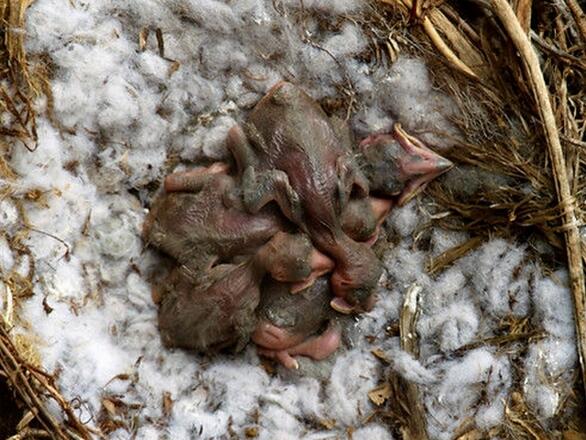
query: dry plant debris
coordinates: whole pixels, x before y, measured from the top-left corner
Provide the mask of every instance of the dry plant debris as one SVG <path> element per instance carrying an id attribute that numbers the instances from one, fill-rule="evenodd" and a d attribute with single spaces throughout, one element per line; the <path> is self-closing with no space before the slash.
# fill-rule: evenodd
<path id="1" fill-rule="evenodd" d="M 70 403 L 64 399 L 54 385 L 54 378 L 30 363 L 22 359 L 21 354 L 13 342 L 5 322 L 0 321 L 0 369 L 6 377 L 12 388 L 29 410 L 33 417 L 26 416 L 27 423 L 19 423 L 19 431 L 29 430 L 28 424 L 35 418 L 42 427 L 43 431 L 51 438 L 60 439 L 91 439 L 90 432 L 76 417 Z M 62 409 L 66 419 L 64 423 L 59 420 L 47 409 L 45 402 L 46 397 L 53 399 Z"/>
<path id="2" fill-rule="evenodd" d="M 26 10 L 35 0 L 0 0 L 0 15 L 2 19 L 0 53 L 0 112 L 3 122 L 0 126 L 0 135 L 7 141 L 17 140 L 29 150 L 35 150 L 37 141 L 35 111 L 33 104 L 34 99 L 42 93 L 48 90 L 46 77 L 40 65 L 31 70 L 24 46 L 25 33 L 23 32 Z"/>

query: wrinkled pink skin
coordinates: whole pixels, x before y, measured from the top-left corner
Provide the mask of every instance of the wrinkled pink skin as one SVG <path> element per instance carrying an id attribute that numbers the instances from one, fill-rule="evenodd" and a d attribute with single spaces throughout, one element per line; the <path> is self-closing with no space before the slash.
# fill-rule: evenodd
<path id="1" fill-rule="evenodd" d="M 267 272 L 278 281 L 310 285 L 316 278 L 333 269 L 333 261 L 316 250 L 305 235 L 284 232 L 287 225 L 277 210 L 266 210 L 253 216 L 242 209 L 239 199 L 233 195 L 234 179 L 226 174 L 225 164 L 214 164 L 207 168 L 200 168 L 170 175 L 165 180 L 166 192 L 156 200 L 143 228 L 145 240 L 177 260 L 177 266 L 162 284 L 153 288 L 153 300 L 159 304 L 159 327 L 165 345 L 201 350 L 220 349 L 236 343 L 239 348 L 246 342 L 255 325 L 254 311 L 260 299 L 259 285 Z"/>
<path id="2" fill-rule="evenodd" d="M 297 368 L 298 364 L 294 356 L 306 356 L 318 360 L 325 359 L 338 349 L 341 339 L 341 327 L 332 321 L 336 314 L 329 305 L 331 293 L 328 277 L 321 277 L 316 283 L 296 295 L 290 295 L 286 285 L 267 279 L 262 285 L 263 296 L 257 309 L 258 323 L 251 337 L 252 341 L 257 345 L 259 354 L 266 357 L 274 358 L 288 368 Z"/>
<path id="3" fill-rule="evenodd" d="M 258 304 L 259 293 L 257 287 L 260 280 L 253 270 L 238 268 L 222 274 L 211 287 L 197 289 L 195 283 L 188 281 L 166 283 L 180 293 L 174 298 L 190 298 L 195 299 L 163 315 L 169 317 L 166 323 L 174 331 L 180 332 L 169 339 L 169 330 L 161 332 L 169 345 L 185 346 L 186 341 L 193 341 L 196 335 L 204 334 L 201 328 L 196 331 L 188 325 L 196 315 L 193 310 L 186 319 L 177 319 L 184 310 L 190 310 L 189 305 L 196 304 L 199 312 L 205 311 L 204 316 L 208 318 L 218 312 L 213 306 L 223 304 L 221 315 L 216 321 L 227 324 L 221 329 L 214 329 L 212 337 L 208 336 L 205 342 L 208 346 L 224 346 L 227 337 L 246 338 L 246 328 L 251 329 L 252 321 L 247 315 L 255 308 L 250 306 L 244 307 L 240 295 L 248 290 L 247 299 L 253 298 L 252 304 Z M 340 328 L 331 324 L 326 331 L 320 335 L 306 329 L 281 328 L 266 320 L 258 323 L 252 337 L 259 347 L 259 354 L 276 359 L 288 368 L 297 367 L 294 356 L 301 355 L 323 360 L 336 350 L 340 342 Z M 375 242 L 381 225 L 394 203 L 390 198 L 372 196 L 365 199 L 351 199 L 342 213 L 341 222 L 344 232 L 353 239 L 371 245 Z M 226 164 L 215 164 L 206 169 L 198 168 L 186 172 L 171 174 L 165 181 L 166 191 L 201 191 L 201 178 L 212 174 L 214 181 L 225 181 Z M 397 173 L 404 183 L 408 181 L 410 172 L 417 174 L 420 183 L 427 175 L 438 172 L 438 157 L 433 153 L 429 154 L 424 150 L 423 158 L 410 159 L 400 156 L 399 165 L 404 161 L 408 166 L 401 166 L 409 171 L 404 173 L 400 167 Z M 265 258 L 265 262 L 261 264 L 276 280 L 290 281 L 293 277 L 285 272 L 291 265 L 279 259 L 279 249 L 290 249 L 286 239 L 287 233 L 272 240 L 270 258 Z M 303 281 L 291 284 L 291 292 L 300 292 L 313 284 L 318 277 L 332 270 L 333 262 L 326 256 L 313 249 L 309 259 L 311 274 Z M 254 216 L 248 216 L 239 207 L 231 216 L 222 212 L 221 219 L 235 217 L 235 221 L 224 223 L 213 220 L 211 224 L 236 226 L 235 237 L 245 232 L 256 240 L 258 236 L 250 235 L 251 228 L 247 221 L 257 225 L 268 214 L 264 211 Z M 212 192 L 206 196 L 206 201 L 222 200 L 219 211 L 238 203 L 222 190 L 219 195 Z M 362 142 L 361 148 L 380 147 L 390 140 L 383 135 L 376 135 Z M 352 311 L 350 306 L 339 296 L 330 301 L 333 308 L 345 313 Z M 278 220 L 267 222 L 271 227 L 266 237 L 280 228 Z M 370 296 L 364 304 L 364 309 L 368 310 L 374 305 L 374 297 Z M 174 228 L 181 223 L 180 216 L 170 218 L 170 222 Z M 404 192 L 394 199 L 404 200 Z M 313 307 L 304 313 L 317 313 Z M 218 186 L 212 185 L 212 190 L 218 192 Z M 243 242 L 239 241 L 238 246 L 244 246 Z M 416 156 L 412 151 L 408 156 Z M 197 295 L 193 298 L 194 288 Z M 234 251 L 243 251 L 239 247 Z M 219 238 L 212 234 L 212 238 Z"/>
<path id="4" fill-rule="evenodd" d="M 391 197 L 401 205 L 429 181 L 449 168 L 451 164 L 425 147 L 421 142 L 396 127 L 392 135 L 372 135 L 359 144 L 362 152 L 381 150 L 387 154 L 391 143 L 399 145 L 398 153 L 391 162 L 395 168 L 392 173 L 380 171 L 387 181 L 394 179 L 393 193 L 385 187 L 373 186 L 373 190 L 382 197 L 361 198 L 350 200 L 340 215 L 341 228 L 348 237 L 369 247 L 375 242 L 380 226 L 393 204 Z M 192 280 L 175 274 L 170 284 L 176 286 L 175 300 L 182 297 L 195 299 L 165 314 L 167 321 L 174 330 L 181 329 L 193 321 L 194 314 L 188 314 L 184 320 L 178 319 L 178 313 L 189 309 L 190 304 L 196 305 L 199 312 L 207 310 L 206 305 L 212 307 L 222 305 L 218 321 L 225 324 L 222 334 L 232 336 L 241 333 L 243 338 L 251 330 L 252 321 L 249 316 L 255 308 L 249 304 L 258 304 L 258 285 L 264 272 L 269 271 L 273 278 L 284 282 L 299 280 L 299 271 L 294 275 L 287 272 L 287 252 L 279 259 L 277 249 L 288 249 L 287 240 L 281 241 L 284 235 L 274 240 L 270 258 L 253 258 L 254 263 L 247 267 L 222 265 L 219 277 L 213 278 L 212 284 L 203 288 Z M 283 228 L 283 220 L 273 213 L 267 215 L 266 209 L 252 216 L 242 210 L 241 202 L 230 191 L 233 185 L 225 164 L 218 163 L 206 168 L 200 168 L 168 176 L 164 183 L 167 192 L 199 192 L 208 187 L 205 205 L 217 203 L 208 211 L 220 215 L 214 220 L 206 219 L 205 224 L 220 225 L 220 235 L 212 235 L 212 241 L 227 238 L 223 234 L 226 229 L 233 234 L 230 238 L 241 237 L 235 241 L 233 257 L 239 252 L 253 252 L 257 245 Z M 293 356 L 300 355 L 323 359 L 335 351 L 340 343 L 340 329 L 332 324 L 320 335 L 306 329 L 283 328 L 265 320 L 257 324 L 252 336 L 259 347 L 259 353 L 277 359 L 289 369 L 297 365 Z M 313 249 L 306 259 L 311 269 L 308 277 L 291 285 L 292 292 L 300 292 L 313 284 L 318 277 L 331 270 L 334 265 L 330 258 Z M 355 304 L 349 304 L 342 295 L 330 302 L 334 309 L 344 313 L 356 311 Z M 361 310 L 370 310 L 375 300 L 371 295 L 362 300 Z M 216 257 L 207 254 L 209 265 L 204 266 L 211 276 Z M 186 256 L 178 252 L 184 244 L 166 251 L 179 259 Z M 180 213 L 177 217 L 169 216 L 168 227 L 182 223 Z M 335 274 L 332 280 L 334 286 L 343 286 L 346 281 Z M 145 236 L 152 232 L 153 216 L 145 223 Z M 217 337 L 217 341 L 206 342 L 207 346 L 224 345 L 225 341 Z M 164 240 L 159 240 L 162 249 L 169 238 L 163 233 Z M 258 226 L 263 220 L 267 226 L 255 229 L 251 225 Z M 208 311 L 203 316 L 209 320 L 212 312 Z M 222 211 L 236 208 L 229 215 Z M 187 341 L 194 336 L 187 331 Z M 211 175 L 216 183 L 209 185 Z M 260 236 L 255 233 L 250 235 L 251 230 L 260 232 Z M 226 242 L 222 242 L 221 249 L 225 249 Z M 369 177 L 376 177 L 376 170 Z M 182 345 L 172 341 L 171 345 Z M 200 205 L 195 211 L 202 211 Z M 249 238 L 242 240 L 242 234 Z"/>
<path id="5" fill-rule="evenodd" d="M 177 265 L 160 285 L 153 288 L 153 296 L 159 304 L 158 325 L 163 344 L 167 347 L 176 347 L 200 351 L 214 351 L 236 346 L 236 350 L 242 349 L 248 341 L 250 333 L 256 326 L 254 312 L 261 298 L 258 286 L 265 270 L 251 256 L 246 261 L 240 264 L 218 265 L 203 274 L 192 274 L 183 266 Z"/>
<path id="6" fill-rule="evenodd" d="M 237 181 L 226 173 L 227 166 L 222 163 L 216 163 L 208 167 L 198 167 L 190 171 L 175 173 L 166 177 L 164 184 L 165 191 L 156 198 L 146 219 L 143 228 L 143 237 L 147 243 L 159 249 L 194 271 L 206 271 L 219 261 L 228 261 L 236 255 L 251 255 L 261 246 L 266 243 L 279 231 L 286 231 L 286 223 L 277 210 L 264 210 L 256 215 L 251 215 L 244 210 L 240 200 L 235 194 Z"/>
<path id="7" fill-rule="evenodd" d="M 393 203 L 401 206 L 405 204 L 424 188 L 428 182 L 449 170 L 453 166 L 451 162 L 426 147 L 421 141 L 405 132 L 399 124 L 395 124 L 391 134 L 375 134 L 368 137 L 360 143 L 358 161 L 369 183 L 371 199 L 375 196 L 381 197 L 378 209 L 387 212 Z M 348 301 L 347 296 L 338 294 L 347 285 L 351 284 L 343 271 L 335 271 L 332 276 L 332 284 L 337 297 L 332 300 L 331 304 L 334 309 L 342 313 L 351 313 L 356 310 L 356 306 Z M 371 297 L 364 297 L 362 304 L 362 310 L 368 310 L 372 307 L 373 301 Z M 376 240 L 376 235 L 366 242 L 371 244 Z"/>
<path id="8" fill-rule="evenodd" d="M 363 198 L 372 193 L 372 180 L 383 197 L 394 197 L 401 205 L 429 180 L 443 172 L 451 164 L 425 147 L 420 141 L 408 135 L 397 125 L 391 135 L 373 135 L 361 143 L 362 161 L 353 154 L 348 138 L 340 135 L 342 131 L 325 114 L 318 104 L 300 88 L 287 82 L 279 82 L 271 88 L 255 107 L 242 127 L 234 127 L 229 131 L 227 144 L 238 164 L 246 209 L 254 213 L 271 201 L 276 202 L 286 217 L 308 234 L 316 247 L 335 261 L 335 268 L 331 278 L 334 294 L 338 297 L 332 304 L 338 311 L 346 313 L 365 311 L 382 271 L 381 264 L 369 247 L 352 239 L 343 228 L 340 219 L 351 193 Z"/>
<path id="9" fill-rule="evenodd" d="M 249 115 L 243 127 L 233 127 L 228 134 L 228 146 L 236 160 L 242 180 L 243 194 L 246 208 L 251 212 L 256 212 L 265 205 L 273 201 L 277 203 L 284 215 L 309 235 L 316 248 L 334 260 L 336 264 L 331 282 L 335 294 L 346 299 L 355 311 L 362 311 L 362 305 L 373 292 L 382 272 L 382 265 L 369 247 L 353 240 L 344 232 L 340 220 L 341 214 L 352 191 L 362 197 L 368 196 L 368 184 L 354 160 L 350 145 L 344 144 L 327 116 L 318 104 L 300 88 L 290 83 L 280 82 L 271 88 Z"/>
<path id="10" fill-rule="evenodd" d="M 219 264 L 203 272 L 193 273 L 184 265 L 178 265 L 161 285 L 154 289 L 153 296 L 158 296 L 159 307 L 159 328 L 164 344 L 169 347 L 178 347 L 202 351 L 217 350 L 233 346 L 238 350 L 244 347 L 256 325 L 255 311 L 261 298 L 259 286 L 266 273 L 282 269 L 282 263 L 292 259 L 305 258 L 305 252 L 296 257 L 294 253 L 300 248 L 296 242 L 303 237 L 298 234 L 290 234 L 279 232 L 266 244 L 260 247 L 254 255 L 246 257 L 239 263 Z M 281 273 L 286 283 L 288 276 L 297 276 L 298 272 L 295 268 L 290 274 L 286 272 Z M 310 266 L 308 270 L 313 273 L 316 269 Z M 324 259 L 320 256 L 320 262 Z"/>
<path id="11" fill-rule="evenodd" d="M 366 168 L 367 177 L 374 183 L 373 188 L 380 198 L 372 195 L 365 199 L 351 200 L 343 212 L 341 218 L 342 226 L 346 234 L 357 241 L 361 241 L 370 246 L 376 242 L 381 225 L 393 206 L 404 204 L 425 186 L 428 182 L 450 169 L 453 164 L 425 147 L 421 142 L 405 133 L 400 126 L 396 126 L 392 134 L 374 135 L 362 141 L 359 148 L 364 152 L 371 148 L 365 155 L 366 161 L 387 161 L 383 167 Z M 251 339 L 257 344 L 259 354 L 276 360 L 287 368 L 299 368 L 295 356 L 305 356 L 318 360 L 325 359 L 336 351 L 340 344 L 341 332 L 339 326 L 331 322 L 322 334 L 315 334 L 315 328 L 299 326 L 295 328 L 280 327 L 267 319 L 262 319 L 257 326 Z M 333 309 L 345 314 L 350 313 L 354 307 L 345 301 L 344 297 L 336 296 L 330 303 Z M 315 303 L 313 307 L 306 307 L 298 313 L 315 320 L 315 314 L 326 313 Z M 374 296 L 370 296 L 363 305 L 364 309 L 369 310 L 373 307 L 375 300 Z M 329 289 L 324 288 L 322 293 L 329 296 Z M 277 302 L 273 307 L 280 307 Z"/>
<path id="12" fill-rule="evenodd" d="M 393 200 L 372 196 L 362 199 L 351 199 L 342 214 L 341 219 L 343 229 L 354 241 L 366 243 L 368 246 L 372 246 L 378 237 L 379 231 L 382 224 L 393 206 Z"/>
<path id="13" fill-rule="evenodd" d="M 263 286 L 265 298 L 261 300 L 261 310 L 263 301 L 267 303 L 267 296 L 272 295 L 272 302 L 265 308 L 269 310 L 260 320 L 251 338 L 258 348 L 259 355 L 274 359 L 287 368 L 297 369 L 299 365 L 295 357 L 303 356 L 318 360 L 326 359 L 337 350 L 341 342 L 341 329 L 339 324 L 330 319 L 336 314 L 329 308 L 331 293 L 327 282 L 322 278 L 313 285 L 299 292 L 299 301 L 294 301 L 283 293 L 276 291 L 281 286 L 270 284 Z M 342 223 L 348 227 L 348 234 L 361 234 L 363 241 L 372 246 L 376 240 L 380 227 L 392 205 L 392 201 L 379 198 L 369 197 L 366 201 L 346 210 Z M 296 317 L 297 325 L 279 326 L 270 319 L 268 315 L 283 315 Z M 365 306 L 370 310 L 374 304 L 375 297 L 371 296 Z M 323 323 L 330 321 L 328 327 L 320 334 L 316 334 Z"/>
<path id="14" fill-rule="evenodd" d="M 159 326 L 165 346 L 207 351 L 221 349 L 235 345 L 242 348 L 255 325 L 254 312 L 261 300 L 259 288 L 260 281 L 266 271 L 272 273 L 274 279 L 285 282 L 292 275 L 282 271 L 292 265 L 283 260 L 290 259 L 299 236 L 278 232 L 270 241 L 259 249 L 253 259 L 241 264 L 227 264 L 217 265 L 204 272 L 193 275 L 178 266 L 163 283 L 152 290 L 155 302 L 160 303 Z M 297 366 L 294 356 L 301 355 L 321 360 L 335 352 L 340 342 L 340 326 L 331 324 L 323 334 L 316 336 L 317 326 L 329 319 L 331 312 L 328 304 L 331 295 L 329 288 L 318 286 L 321 297 L 316 297 L 317 303 L 302 302 L 301 296 L 311 288 L 315 279 L 332 269 L 334 263 L 324 255 L 312 248 L 310 261 L 311 281 L 307 283 L 297 297 L 291 296 L 287 287 L 283 298 L 294 299 L 287 304 L 277 304 L 272 308 L 281 307 L 280 312 L 289 314 L 298 313 L 300 324 L 295 328 L 281 328 L 265 319 L 257 323 L 251 339 L 259 346 L 259 354 L 276 359 L 289 369 Z M 388 211 L 389 204 L 382 203 L 376 198 L 370 203 L 360 205 L 362 217 L 370 218 L 369 224 L 375 228 L 371 235 L 376 234 L 379 226 Z M 349 224 L 357 223 L 352 213 L 346 215 Z"/>
<path id="15" fill-rule="evenodd" d="M 371 193 L 377 193 L 395 199 L 398 206 L 402 206 L 423 190 L 430 181 L 449 170 L 453 166 L 451 162 L 431 150 L 418 139 L 405 132 L 399 124 L 395 124 L 391 133 L 376 134 L 369 136 L 360 142 L 359 149 L 362 154 L 364 165 L 364 171 L 371 185 Z"/>
<path id="16" fill-rule="evenodd" d="M 227 164 L 216 163 L 207 168 L 199 167 L 189 171 L 174 173 L 166 177 L 164 184 L 166 192 L 157 198 L 144 224 L 143 235 L 146 241 L 172 257 L 195 273 L 205 273 L 221 261 L 229 261 L 238 256 L 252 255 L 270 240 L 273 247 L 282 246 L 281 250 L 273 249 L 274 260 L 266 263 L 271 276 L 277 280 L 310 284 L 313 279 L 333 269 L 333 262 L 315 249 L 308 238 L 299 234 L 295 240 L 277 239 L 287 237 L 289 226 L 278 210 L 267 208 L 253 215 L 245 211 L 238 196 L 234 178 L 226 174 Z"/>
<path id="17" fill-rule="evenodd" d="M 299 365 L 294 356 L 302 356 L 309 357 L 315 360 L 324 360 L 338 350 L 341 342 L 341 330 L 339 325 L 331 322 L 328 327 L 322 334 L 315 336 L 311 336 L 307 338 L 303 335 L 290 333 L 286 330 L 273 325 L 267 322 L 264 322 L 259 325 L 252 336 L 252 340 L 256 343 L 258 347 L 257 351 L 259 355 L 274 359 L 280 363 L 285 367 L 291 369 L 298 369 Z"/>
<path id="18" fill-rule="evenodd" d="M 201 350 L 220 349 L 231 345 L 244 343 L 254 324 L 252 317 L 261 295 L 258 286 L 265 272 L 269 272 L 274 280 L 292 282 L 290 291 L 298 292 L 311 287 L 317 278 L 333 269 L 333 261 L 312 247 L 308 262 L 310 274 L 305 280 L 298 281 L 300 270 L 292 270 L 292 256 L 304 253 L 298 250 L 300 238 L 278 231 L 283 226 L 268 212 L 251 216 L 239 209 L 238 200 L 231 200 L 226 190 L 230 188 L 231 178 L 225 175 L 227 167 L 219 162 L 211 166 L 172 174 L 165 179 L 165 188 L 168 193 L 186 192 L 191 194 L 169 196 L 153 209 L 145 225 L 145 236 L 168 253 L 187 264 L 197 258 L 203 264 L 193 276 L 179 267 L 161 285 L 152 289 L 155 302 L 160 303 L 159 325 L 165 345 Z M 293 355 L 304 355 L 319 359 L 325 358 L 337 349 L 340 339 L 340 328 L 332 325 L 324 334 L 315 336 L 307 329 L 282 329 L 264 320 L 257 326 L 253 336 L 264 355 L 275 357 L 289 367 L 294 365 Z M 363 234 L 364 241 L 373 242 L 382 221 L 392 204 L 382 199 L 369 198 L 350 202 L 342 217 L 343 224 L 350 236 Z M 213 253 L 214 243 L 218 242 L 225 258 L 258 246 L 259 241 L 267 239 L 270 234 L 275 234 L 268 242 L 259 248 L 254 259 L 244 264 L 214 264 L 215 255 L 208 258 L 203 250 Z M 310 307 L 302 316 L 316 312 L 318 308 Z M 329 301 L 330 289 L 324 289 L 325 300 Z M 185 254 L 186 247 L 196 253 Z M 173 201 L 185 199 L 179 206 Z M 208 214 L 203 217 L 196 216 L 203 211 Z M 213 226 L 211 230 L 205 228 L 208 224 Z"/>

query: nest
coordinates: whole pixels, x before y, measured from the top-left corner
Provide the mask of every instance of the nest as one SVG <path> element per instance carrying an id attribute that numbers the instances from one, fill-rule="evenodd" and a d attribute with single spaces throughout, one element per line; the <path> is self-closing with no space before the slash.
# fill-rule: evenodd
<path id="1" fill-rule="evenodd" d="M 537 236 L 557 250 L 544 264 L 567 263 L 574 300 L 577 341 L 581 372 L 577 375 L 573 393 L 567 396 L 565 408 L 583 407 L 586 348 L 586 310 L 583 263 L 584 254 L 580 232 L 585 204 L 584 158 L 586 47 L 586 18 L 577 1 L 534 2 L 527 0 L 478 0 L 471 2 L 408 0 L 373 0 L 370 8 L 362 15 L 349 18 L 361 24 L 373 42 L 366 56 L 381 62 L 394 61 L 401 52 L 425 58 L 437 87 L 452 97 L 461 111 L 453 122 L 464 135 L 445 156 L 458 164 L 486 173 L 503 177 L 495 188 L 480 191 L 472 201 L 439 185 L 432 185 L 427 192 L 437 203 L 436 221 L 445 228 L 469 230 L 471 240 L 429 261 L 428 271 L 435 275 L 490 236 L 498 235 L 525 240 Z M 11 336 L 11 327 L 18 322 L 18 301 L 32 294 L 32 266 L 29 279 L 22 279 L 13 274 L 1 274 L 10 306 L 0 319 L 0 389 L 7 384 L 12 393 L 2 393 L 0 406 L 17 408 L 0 425 L 10 424 L 15 438 L 89 438 L 94 434 L 76 416 L 75 403 L 65 400 L 55 385 L 55 378 L 41 370 L 31 343 Z M 34 100 L 43 95 L 47 101 L 48 117 L 52 119 L 48 69 L 42 60 L 28 60 L 23 46 L 25 13 L 32 0 L 0 0 L 0 11 L 3 21 L 0 49 L 0 98 L 2 154 L 0 158 L 0 177 L 8 182 L 17 179 L 4 157 L 13 148 L 35 149 L 36 140 Z M 423 409 L 416 386 L 393 374 L 386 383 L 369 394 L 386 421 L 405 439 L 427 439 Z M 519 388 L 506 404 L 505 423 L 485 434 L 463 423 L 456 438 L 477 439 L 489 437 L 543 439 L 552 437 L 529 411 Z M 409 290 L 398 329 L 404 349 L 417 356 L 417 340 L 413 337 L 418 311 L 412 307 L 419 292 L 415 289 Z M 503 345 L 540 336 L 524 322 L 503 323 L 508 334 L 477 342 L 482 345 Z M 23 231 L 7 239 L 19 255 L 28 253 L 21 240 L 30 231 L 23 209 L 19 213 Z M 355 110 L 350 80 L 341 99 L 323 105 L 341 106 L 347 114 Z M 563 418 L 563 438 L 580 438 L 579 418 Z M 60 408 L 63 417 L 56 418 L 47 406 L 50 400 Z M 40 200 L 43 194 L 26 194 L 29 199 Z M 1 198 L 12 197 L 8 184 Z"/>

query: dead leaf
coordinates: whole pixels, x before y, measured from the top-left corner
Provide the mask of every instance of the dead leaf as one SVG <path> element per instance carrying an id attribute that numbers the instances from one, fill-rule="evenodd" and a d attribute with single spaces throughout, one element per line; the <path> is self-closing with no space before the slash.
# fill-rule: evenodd
<path id="1" fill-rule="evenodd" d="M 169 68 L 168 69 L 167 76 L 170 78 L 180 67 L 180 62 L 175 60 L 171 60 L 171 64 Z"/>
<path id="2" fill-rule="evenodd" d="M 52 313 L 53 309 L 48 303 L 47 301 L 47 297 L 45 296 L 43 299 L 42 305 L 45 313 L 48 315 L 51 313 Z"/>
<path id="3" fill-rule="evenodd" d="M 258 437 L 259 433 L 258 427 L 249 427 L 245 428 L 245 436 L 248 438 L 254 438 Z"/>
<path id="4" fill-rule="evenodd" d="M 149 33 L 149 29 L 147 28 L 143 28 L 139 33 L 139 51 L 143 52 L 146 49 L 147 41 Z"/>
<path id="5" fill-rule="evenodd" d="M 115 416 L 117 415 L 116 408 L 116 404 L 112 400 L 105 398 L 103 399 L 102 400 L 102 405 L 110 415 L 111 416 Z"/>
<path id="6" fill-rule="evenodd" d="M 375 357 L 387 364 L 390 364 L 390 360 L 387 356 L 382 349 L 378 348 L 377 349 L 373 349 L 371 352 Z"/>
<path id="7" fill-rule="evenodd" d="M 167 391 L 166 390 L 163 394 L 163 415 L 166 419 L 167 418 L 169 417 L 172 411 L 173 405 L 173 401 L 171 397 L 171 393 Z"/>
<path id="8" fill-rule="evenodd" d="M 336 425 L 336 420 L 334 419 L 319 419 L 319 421 L 320 425 L 321 425 L 328 430 L 332 430 Z"/>
<path id="9" fill-rule="evenodd" d="M 391 395 L 391 389 L 390 384 L 387 383 L 375 388 L 368 393 L 368 396 L 373 403 L 378 406 L 382 405 Z"/>

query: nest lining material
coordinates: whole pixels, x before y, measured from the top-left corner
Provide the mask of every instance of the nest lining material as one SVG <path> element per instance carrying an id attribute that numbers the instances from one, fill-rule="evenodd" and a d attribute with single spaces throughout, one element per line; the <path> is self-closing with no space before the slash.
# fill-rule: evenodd
<path id="1" fill-rule="evenodd" d="M 463 227 L 476 232 L 479 236 L 434 258 L 429 265 L 431 271 L 437 273 L 465 253 L 478 246 L 486 234 L 526 236 L 527 230 L 538 231 L 554 246 L 566 250 L 576 314 L 577 338 L 584 383 L 584 349 L 586 342 L 583 269 L 580 231 L 583 196 L 581 149 L 584 145 L 584 111 L 583 104 L 584 46 L 586 42 L 586 19 L 575 0 L 560 1 L 548 8 L 523 0 L 510 4 L 503 0 L 480 3 L 491 29 L 498 34 L 492 40 L 485 27 L 475 27 L 474 13 L 446 3 L 436 7 L 425 2 L 402 0 L 384 0 L 374 6 L 361 24 L 375 23 L 379 32 L 374 34 L 371 56 L 394 58 L 399 51 L 417 53 L 437 67 L 434 79 L 448 90 L 467 113 L 457 123 L 464 132 L 470 132 L 468 149 L 457 150 L 453 153 L 456 160 L 529 183 L 532 190 L 531 194 L 506 186 L 496 194 L 487 194 L 474 204 L 463 202 L 435 187 L 431 191 L 454 215 L 436 218 L 448 228 Z M 2 102 L 4 142 L 34 150 L 37 135 L 33 101 L 44 92 L 51 115 L 51 96 L 42 62 L 27 63 L 24 49 L 24 34 L 15 30 L 24 28 L 25 12 L 31 1 L 3 1 L 0 5 L 6 25 L 4 29 Z M 51 377 L 41 371 L 9 335 L 13 321 L 10 314 L 3 317 L 0 343 L 3 374 L 29 410 L 20 425 L 23 438 L 31 417 L 36 418 L 45 431 L 58 438 L 89 438 L 90 433 L 55 387 Z M 371 398 L 381 403 L 390 398 L 404 398 L 404 414 L 395 414 L 404 438 L 425 438 L 421 413 L 416 386 L 393 375 Z M 528 413 L 521 394 L 516 393 L 505 409 L 510 424 L 501 434 L 525 438 L 548 438 L 547 434 Z M 469 91 L 489 108 L 494 110 L 496 129 L 474 119 L 476 105 L 457 89 Z M 64 411 L 66 422 L 57 421 L 47 409 L 44 399 L 48 394 Z M 340 103 L 348 113 L 354 111 L 350 80 Z M 405 327 L 413 327 L 414 312 L 404 313 L 401 328 L 402 344 L 414 343 L 405 339 Z M 18 279 L 12 291 L 17 298 L 31 293 L 26 280 Z M 0 169 L 4 179 L 17 179 L 3 157 Z M 475 429 L 462 426 L 461 438 L 478 438 Z M 513 334 L 529 337 L 522 324 L 515 324 Z M 32 192 L 28 197 L 41 203 L 43 195 Z M 162 57 L 165 49 L 158 30 L 157 36 Z M 542 22 L 551 23 L 556 23 L 548 30 L 539 26 Z M 10 245 L 18 248 L 20 240 L 16 236 Z M 499 63 L 503 59 L 509 61 L 506 69 Z M 23 216 L 24 233 L 30 232 Z M 515 86 L 504 84 L 506 76 Z M 70 252 L 65 243 L 64 258 Z M 502 339 L 485 343 L 504 343 Z"/>

